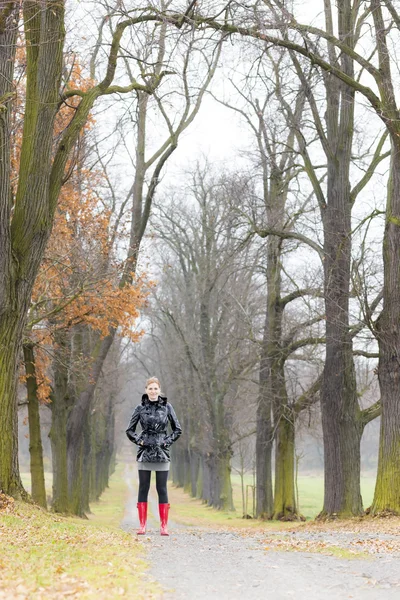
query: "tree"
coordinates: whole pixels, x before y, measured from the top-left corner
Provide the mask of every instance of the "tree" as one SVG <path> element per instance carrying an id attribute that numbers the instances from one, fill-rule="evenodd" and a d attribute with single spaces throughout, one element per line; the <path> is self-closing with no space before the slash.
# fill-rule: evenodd
<path id="1" fill-rule="evenodd" d="M 321 314 L 308 315 L 304 321 L 299 317 L 289 326 L 290 318 L 287 314 L 292 302 L 323 295 L 318 285 L 306 285 L 297 277 L 291 280 L 285 272 L 285 262 L 292 242 L 285 242 L 280 232 L 294 230 L 298 221 L 310 207 L 311 194 L 298 194 L 298 199 L 293 198 L 292 188 L 301 189 L 296 133 L 301 130 L 305 96 L 301 81 L 298 88 L 293 88 L 292 75 L 284 52 L 267 51 L 267 59 L 258 64 L 255 76 L 250 72 L 246 73 L 245 82 L 232 83 L 243 106 L 229 104 L 229 108 L 240 113 L 247 124 L 256 143 L 252 158 L 260 172 L 261 201 L 260 208 L 250 202 L 246 210 L 251 235 L 257 232 L 265 239 L 266 248 L 258 267 L 266 276 L 266 300 L 265 321 L 260 356 L 259 391 L 256 452 L 257 470 L 257 515 L 266 518 L 292 519 L 298 517 L 295 496 L 295 423 L 298 414 L 310 401 L 305 391 L 300 403 L 289 397 L 287 386 L 287 362 L 293 353 L 308 345 L 322 343 L 325 339 L 311 330 L 322 318 Z M 273 498 L 271 456 L 275 440 L 275 496 Z M 294 108 L 290 119 L 285 113 L 283 98 Z M 312 400 L 316 398 L 314 386 Z M 301 310 L 297 302 L 297 314 Z"/>
<path id="2" fill-rule="evenodd" d="M 240 239 L 236 230 L 236 218 L 232 203 L 238 203 L 247 191 L 246 180 L 206 174 L 201 170 L 193 176 L 191 190 L 191 206 L 177 212 L 174 202 L 169 209 L 160 209 L 156 225 L 159 252 L 165 257 L 162 263 L 165 274 L 157 292 L 156 311 L 162 314 L 162 322 L 169 337 L 163 336 L 165 348 L 174 347 L 173 364 L 168 360 L 166 366 L 170 380 L 174 381 L 175 396 L 185 398 L 189 390 L 192 400 L 189 407 L 181 402 L 182 411 L 188 418 L 186 440 L 186 455 L 190 462 L 183 473 L 178 473 L 178 481 L 185 485 L 195 481 L 196 495 L 206 500 L 211 507 L 233 509 L 230 475 L 230 463 L 232 455 L 232 413 L 235 399 L 240 397 L 239 382 L 253 371 L 257 358 L 253 342 L 249 340 L 254 309 L 257 305 L 255 287 L 252 281 L 257 254 L 249 245 L 240 256 L 238 249 Z M 181 466 L 185 464 L 185 457 L 179 454 Z"/>
<path id="3" fill-rule="evenodd" d="M 365 421 L 375 412 L 361 413 L 357 402 L 348 313 L 351 247 L 351 207 L 354 199 L 350 185 L 349 172 L 353 126 L 354 98 L 356 90 L 366 97 L 388 128 L 394 148 L 398 142 L 394 117 L 397 112 L 390 86 L 389 55 L 385 46 L 384 24 L 381 18 L 382 10 L 379 2 L 371 2 L 380 67 L 376 68 L 371 61 L 358 54 L 355 49 L 363 24 L 370 13 L 369 8 L 358 16 L 360 5 L 353 6 L 346 0 L 338 2 L 338 37 L 333 34 L 333 19 L 330 2 L 325 3 L 327 30 L 301 24 L 279 0 L 272 2 L 266 0 L 260 3 L 256 27 L 247 26 L 254 16 L 243 15 L 243 27 L 229 22 L 207 21 L 209 26 L 231 33 L 237 33 L 259 39 L 265 43 L 286 48 L 293 55 L 298 54 L 306 57 L 322 69 L 327 90 L 328 122 L 330 142 L 326 147 L 328 159 L 328 188 L 326 201 L 322 202 L 321 209 L 324 228 L 324 258 L 327 329 L 327 353 L 322 391 L 323 422 L 326 433 L 325 457 L 326 479 L 324 514 L 359 514 L 362 510 L 359 486 L 359 444 Z M 370 87 L 363 85 L 353 69 L 356 63 L 362 76 L 364 70 L 375 78 L 381 98 Z M 392 271 L 395 252 L 385 259 L 385 282 Z M 369 180 L 372 172 L 369 168 L 366 175 L 352 191 L 359 192 Z M 314 113 L 319 135 L 322 131 L 322 120 Z M 319 44 L 320 39 L 326 41 L 327 57 Z M 278 35 L 271 35 L 268 30 L 273 28 Z M 389 224 L 388 231 L 393 235 L 393 227 Z M 396 177 L 391 179 L 396 190 Z M 389 210 L 392 215 L 393 201 Z"/>
<path id="4" fill-rule="evenodd" d="M 60 99 L 60 90 L 63 73 L 63 49 L 65 34 L 64 2 L 49 0 L 42 3 L 26 0 L 22 7 L 26 48 L 26 70 L 27 76 L 24 121 L 18 184 L 14 198 L 11 192 L 10 177 L 11 154 L 9 130 L 12 102 L 14 95 L 12 83 L 14 70 L 17 29 L 20 13 L 20 4 L 16 2 L 3 3 L 0 10 L 0 40 L 1 44 L 0 71 L 0 95 L 2 107 L 1 115 L 0 138 L 2 174 L 0 192 L 1 235 L 0 248 L 0 349 L 0 487 L 4 492 L 19 496 L 23 493 L 18 466 L 16 428 L 16 392 L 17 370 L 23 332 L 34 283 L 51 230 L 60 190 L 64 181 L 67 161 L 94 104 L 100 96 L 116 93 L 127 93 L 136 90 L 151 94 L 164 75 L 162 71 L 153 77 L 149 76 L 143 84 L 134 81 L 126 85 L 112 85 L 116 72 L 121 39 L 126 29 L 149 19 L 161 19 L 153 16 L 134 16 L 119 22 L 112 37 L 104 76 L 87 90 L 68 88 L 67 82 Z M 77 96 L 81 99 L 73 117 L 63 132 L 55 138 L 55 122 L 57 114 L 67 100 Z"/>

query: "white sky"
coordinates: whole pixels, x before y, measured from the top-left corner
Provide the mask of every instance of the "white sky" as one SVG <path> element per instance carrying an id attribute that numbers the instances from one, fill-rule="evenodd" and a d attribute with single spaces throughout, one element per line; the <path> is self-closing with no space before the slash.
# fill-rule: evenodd
<path id="1" fill-rule="evenodd" d="M 245 161 L 240 155 L 250 144 L 250 136 L 246 127 L 236 114 L 221 106 L 207 95 L 195 120 L 185 132 L 181 135 L 178 146 L 162 173 L 162 184 L 159 191 L 166 185 L 182 178 L 182 171 L 189 168 L 206 157 L 214 166 L 231 169 L 243 167 Z M 96 32 L 93 28 L 95 24 L 86 12 L 88 6 L 93 7 L 93 2 L 70 0 L 70 7 L 74 6 L 75 39 L 84 45 L 93 43 Z M 363 192 L 362 200 L 356 205 L 354 213 L 355 224 L 360 219 L 378 203 L 383 204 L 385 197 L 385 190 L 383 186 L 387 168 L 387 164 L 380 167 L 383 177 L 374 179 L 368 189 Z M 323 0 L 296 0 L 296 13 L 301 21 L 318 26 L 323 26 Z M 360 126 L 360 134 L 367 137 L 381 125 L 372 110 L 368 108 L 368 127 Z M 377 222 L 371 229 L 371 237 L 381 237 L 382 223 Z M 214 83 L 214 88 L 220 97 L 226 90 L 221 79 L 218 84 Z M 357 102 L 366 106 L 366 101 L 357 94 Z M 125 178 L 126 185 L 130 184 L 132 172 Z M 227 58 L 228 68 L 233 62 Z M 362 42 L 368 44 L 367 38 Z M 242 70 L 244 65 L 238 65 Z M 134 141 L 132 137 L 132 151 Z M 230 41 L 226 46 L 230 47 Z M 357 173 L 357 179 L 361 173 Z"/>

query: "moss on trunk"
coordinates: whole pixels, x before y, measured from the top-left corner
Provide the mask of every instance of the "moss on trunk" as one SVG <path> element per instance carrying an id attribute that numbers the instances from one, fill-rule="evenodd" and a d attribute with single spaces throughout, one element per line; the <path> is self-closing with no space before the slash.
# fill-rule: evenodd
<path id="1" fill-rule="evenodd" d="M 282 520 L 294 520 L 299 518 L 298 511 L 295 499 L 295 474 L 294 470 L 295 454 L 295 425 L 293 412 L 288 409 L 281 417 L 277 425 L 275 455 L 275 485 L 274 508 L 273 519 Z"/>
<path id="2" fill-rule="evenodd" d="M 19 350 L 20 328 L 16 314 L 3 314 L 0 321 L 0 452 L 0 489 L 5 493 L 18 499 L 26 497 L 26 493 L 23 488 L 20 477 L 18 459 L 18 435 L 16 394 L 17 384 L 17 371 L 19 363 Z"/>
<path id="3" fill-rule="evenodd" d="M 196 483 L 196 498 L 201 499 L 203 499 L 203 460 L 204 459 L 200 458 Z"/>
<path id="4" fill-rule="evenodd" d="M 400 374 L 399 370 L 400 356 L 400 290 L 399 286 L 400 276 L 400 149 L 399 137 L 400 128 L 397 124 L 397 130 L 392 137 L 392 151 L 391 174 L 388 186 L 388 194 L 386 214 L 386 225 L 383 246 L 384 274 L 384 294 L 383 309 L 378 321 L 378 332 L 379 352 L 378 375 L 381 394 L 382 413 L 381 420 L 379 456 L 376 486 L 371 512 L 375 514 L 385 511 L 400 513 Z"/>
<path id="5" fill-rule="evenodd" d="M 31 494 L 34 501 L 44 508 L 47 508 L 43 456 L 43 451 L 41 437 L 40 424 L 39 403 L 37 393 L 37 384 L 35 363 L 34 350 L 33 344 L 28 343 L 23 345 L 24 362 L 25 366 L 28 408 L 29 434 L 30 469 L 31 477 Z"/>
<path id="6" fill-rule="evenodd" d="M 231 479 L 230 455 L 218 455 L 210 454 L 207 458 L 207 462 L 210 481 L 209 494 L 208 498 L 204 498 L 210 506 L 222 510 L 230 511 L 235 510 L 233 502 Z"/>

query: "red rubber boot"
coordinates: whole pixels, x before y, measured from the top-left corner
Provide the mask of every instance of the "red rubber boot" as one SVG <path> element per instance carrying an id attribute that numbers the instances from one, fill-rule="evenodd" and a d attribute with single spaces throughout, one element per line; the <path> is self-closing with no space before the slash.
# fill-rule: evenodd
<path id="1" fill-rule="evenodd" d="M 146 532 L 147 513 L 148 503 L 146 502 L 138 502 L 137 505 L 139 518 L 140 526 L 139 530 L 137 532 L 138 535 L 144 535 Z"/>
<path id="2" fill-rule="evenodd" d="M 159 504 L 159 512 L 161 524 L 160 531 L 161 536 L 169 536 L 169 534 L 167 528 L 168 520 L 168 516 L 170 505 L 171 504 L 165 503 L 161 504 Z"/>

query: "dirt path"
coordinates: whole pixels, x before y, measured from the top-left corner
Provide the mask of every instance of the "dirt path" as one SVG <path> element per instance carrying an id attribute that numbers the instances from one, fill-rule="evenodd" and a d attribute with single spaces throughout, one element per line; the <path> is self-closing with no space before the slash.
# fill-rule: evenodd
<path id="1" fill-rule="evenodd" d="M 286 599 L 305 600 L 400 600 L 400 533 L 388 536 L 372 533 L 362 535 L 346 531 L 312 532 L 292 532 L 244 534 L 237 530 L 220 530 L 186 527 L 170 521 L 170 537 L 164 538 L 159 535 L 158 521 L 150 516 L 148 533 L 143 540 L 150 566 L 150 576 L 164 588 L 163 600 L 282 600 Z M 339 548 L 352 549 L 355 545 L 364 551 L 371 551 L 381 540 L 392 547 L 392 552 L 385 552 L 384 544 L 375 555 L 364 555 L 360 558 L 339 558 L 312 552 L 292 551 L 296 546 L 310 544 L 317 548 L 325 543 Z M 138 524 L 136 513 L 136 470 L 127 468 L 126 475 L 128 484 L 132 490 L 122 527 L 128 530 L 133 529 L 133 535 Z M 152 513 L 156 514 L 157 504 L 156 497 L 151 496 Z M 275 551 L 276 546 L 282 546 L 282 551 Z"/>

